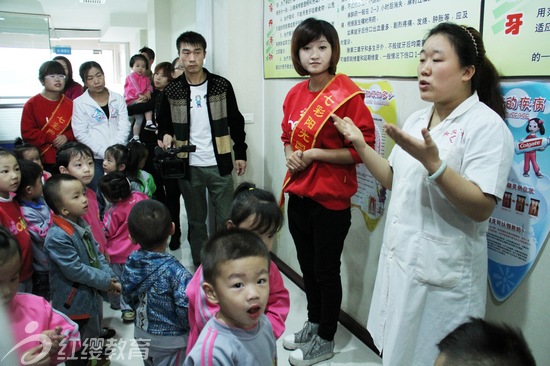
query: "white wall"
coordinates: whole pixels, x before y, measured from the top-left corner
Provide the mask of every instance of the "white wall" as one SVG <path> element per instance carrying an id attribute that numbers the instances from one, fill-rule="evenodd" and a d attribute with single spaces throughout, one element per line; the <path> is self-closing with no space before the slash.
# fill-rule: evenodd
<path id="1" fill-rule="evenodd" d="M 234 85 L 241 113 L 254 113 L 254 123 L 246 125 L 248 152 L 248 169 L 244 178 L 273 191 L 278 197 L 285 172 L 283 148 L 280 139 L 283 100 L 287 92 L 298 80 L 294 79 L 278 80 L 263 80 L 263 2 L 258 0 L 211 0 L 213 4 L 212 42 L 208 47 L 208 57 L 212 58 L 212 71 L 229 79 Z M 550 299 L 550 250 L 544 249 L 531 272 L 512 296 L 503 303 L 498 303 L 489 294 L 487 308 L 487 319 L 507 323 L 522 329 L 540 365 L 550 360 L 550 350 L 548 346 L 548 332 L 550 320 L 547 309 Z M 342 260 L 342 271 L 344 294 L 343 309 L 362 324 L 366 323 L 380 250 L 383 228 L 383 222 L 371 234 L 366 228 L 360 212 L 353 210 L 352 226 L 346 242 Z M 419 98 L 415 80 L 390 80 L 397 93 L 398 123 L 402 124 L 406 116 L 423 105 Z M 191 19 L 196 7 L 186 2 L 172 0 L 172 44 L 182 31 L 193 30 L 198 19 Z M 278 238 L 273 251 L 299 273 L 299 269 L 293 242 L 285 225 Z"/>

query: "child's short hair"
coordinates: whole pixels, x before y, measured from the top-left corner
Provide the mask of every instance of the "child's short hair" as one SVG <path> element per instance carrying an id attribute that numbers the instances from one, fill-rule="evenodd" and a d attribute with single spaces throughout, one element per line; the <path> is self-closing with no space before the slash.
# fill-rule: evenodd
<path id="1" fill-rule="evenodd" d="M 63 166 L 66 167 L 68 166 L 72 158 L 84 156 L 85 157 L 89 157 L 94 158 L 94 155 L 90 147 L 82 143 L 75 141 L 71 141 L 63 145 L 57 150 L 56 159 L 56 171 L 59 171 L 59 167 Z"/>
<path id="2" fill-rule="evenodd" d="M 144 55 L 140 54 L 134 54 L 136 55 L 131 56 L 129 63 L 130 68 L 134 66 L 134 65 L 137 60 L 141 60 L 145 62 L 145 66 L 147 71 L 149 68 L 149 61 Z"/>
<path id="3" fill-rule="evenodd" d="M 171 233 L 172 223 L 172 219 L 168 208 L 161 202 L 154 200 L 145 200 L 139 202 L 132 208 L 128 217 L 128 229 L 131 237 L 136 242 L 145 250 L 151 250 L 166 244 Z"/>
<path id="4" fill-rule="evenodd" d="M 444 366 L 474 365 L 493 366 L 535 366 L 536 363 L 527 343 L 521 331 L 515 330 L 508 326 L 491 323 L 478 318 L 470 318 L 470 321 L 463 323 L 450 333 L 437 345 L 440 351 L 445 357 Z"/>
<path id="5" fill-rule="evenodd" d="M 15 158 L 17 160 L 16 156 L 10 151 L 0 147 L 0 158 L 3 158 L 11 156 Z"/>
<path id="6" fill-rule="evenodd" d="M 37 180 L 42 176 L 43 171 L 41 167 L 37 164 L 32 161 L 18 159 L 18 162 L 20 170 L 21 176 L 19 185 L 16 191 L 17 195 L 23 194 L 27 186 L 31 186 L 35 184 Z"/>
<path id="7" fill-rule="evenodd" d="M 37 153 L 41 153 L 37 146 L 31 144 L 24 141 L 21 137 L 17 137 L 14 142 L 12 151 L 15 156 L 18 160 L 20 160 L 24 159 L 24 153 L 30 150 L 35 150 L 39 152 Z"/>
<path id="8" fill-rule="evenodd" d="M 0 266 L 7 262 L 17 254 L 21 257 L 21 250 L 20 246 L 18 242 L 13 235 L 6 227 L 0 226 Z"/>
<path id="9" fill-rule="evenodd" d="M 67 182 L 71 181 L 78 180 L 77 178 L 69 174 L 60 173 L 53 176 L 47 180 L 43 187 L 43 193 L 46 203 L 55 214 L 60 214 L 60 206 L 62 202 L 61 182 Z"/>
<path id="10" fill-rule="evenodd" d="M 104 155 L 110 155 L 114 158 L 117 168 L 123 164 L 128 167 L 130 160 L 130 154 L 128 149 L 126 145 L 120 144 L 116 144 L 108 147 L 105 151 Z"/>
<path id="11" fill-rule="evenodd" d="M 256 234 L 249 230 L 235 228 L 233 229 L 225 229 L 220 231 L 210 238 L 204 245 L 201 252 L 201 258 L 204 280 L 212 284 L 219 275 L 219 268 L 222 263 L 247 257 L 264 257 L 269 264 L 269 253 L 262 239 Z"/>
<path id="12" fill-rule="evenodd" d="M 128 198 L 132 194 L 130 183 L 127 178 L 125 174 L 122 172 L 115 171 L 107 174 L 101 177 L 99 181 L 99 188 L 101 192 L 109 201 L 114 202 Z"/>
<path id="13" fill-rule="evenodd" d="M 252 215 L 254 215 L 254 221 L 251 227 L 247 229 L 263 234 L 268 233 L 272 236 L 279 231 L 283 223 L 283 214 L 274 196 L 271 192 L 257 188 L 253 183 L 247 182 L 243 182 L 235 189 L 234 198 L 230 211 L 229 218 L 233 223 L 237 227 Z"/>

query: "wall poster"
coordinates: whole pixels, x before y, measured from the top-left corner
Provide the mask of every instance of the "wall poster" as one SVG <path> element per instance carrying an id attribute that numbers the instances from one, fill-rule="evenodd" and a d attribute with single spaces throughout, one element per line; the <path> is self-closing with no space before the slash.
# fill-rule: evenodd
<path id="1" fill-rule="evenodd" d="M 488 268 L 489 284 L 496 299 L 503 301 L 517 288 L 532 266 L 541 250 L 550 230 L 550 149 L 546 149 L 550 144 L 550 83 L 521 82 L 519 83 L 505 83 L 501 85 L 506 106 L 507 123 L 514 137 L 515 156 L 503 199 L 499 202 L 489 221 L 489 229 L 487 234 L 489 263 Z"/>
<path id="2" fill-rule="evenodd" d="M 313 17 L 325 20 L 334 25 L 339 35 L 341 47 L 341 57 L 338 67 L 338 72 L 357 77 L 381 77 L 385 76 L 402 77 L 416 77 L 416 66 L 423 39 L 429 30 L 437 24 L 446 21 L 469 25 L 479 29 L 481 20 L 481 2 L 477 0 L 450 1 L 446 0 L 410 0 L 404 1 L 382 0 L 264 0 L 264 78 L 286 78 L 299 77 L 293 67 L 290 54 L 290 44 L 293 31 L 300 22 L 309 17 Z"/>

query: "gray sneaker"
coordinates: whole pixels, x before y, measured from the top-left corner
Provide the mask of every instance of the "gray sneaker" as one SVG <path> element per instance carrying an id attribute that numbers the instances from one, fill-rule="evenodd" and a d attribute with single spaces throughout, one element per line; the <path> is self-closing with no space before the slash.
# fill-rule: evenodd
<path id="1" fill-rule="evenodd" d="M 294 350 L 308 343 L 313 337 L 316 334 L 319 327 L 319 324 L 306 321 L 304 325 L 302 330 L 296 333 L 288 335 L 283 338 L 283 348 L 290 350 Z"/>
<path id="2" fill-rule="evenodd" d="M 316 334 L 315 334 L 310 342 L 290 354 L 289 359 L 290 364 L 294 366 L 306 366 L 313 365 L 319 362 L 332 358 L 334 355 L 334 341 L 328 341 L 321 338 Z"/>

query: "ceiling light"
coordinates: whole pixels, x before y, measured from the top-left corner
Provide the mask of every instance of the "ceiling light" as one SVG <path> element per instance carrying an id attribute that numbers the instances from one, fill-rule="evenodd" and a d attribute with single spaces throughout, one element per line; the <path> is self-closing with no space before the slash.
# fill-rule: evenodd
<path id="1" fill-rule="evenodd" d="M 81 2 L 79 3 L 86 4 L 101 5 L 105 4 L 106 0 L 78 0 Z"/>

